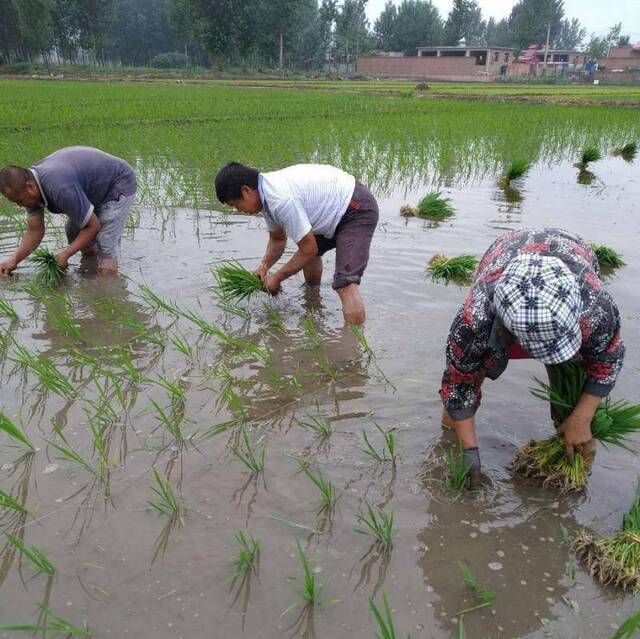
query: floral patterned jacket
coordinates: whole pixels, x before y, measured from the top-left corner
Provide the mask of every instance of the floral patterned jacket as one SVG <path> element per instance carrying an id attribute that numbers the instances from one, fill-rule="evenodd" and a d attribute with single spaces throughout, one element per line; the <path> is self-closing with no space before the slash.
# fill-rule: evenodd
<path id="1" fill-rule="evenodd" d="M 620 334 L 620 320 L 618 308 L 609 293 L 604 289 L 597 260 L 592 250 L 583 240 L 560 229 L 548 228 L 544 229 L 526 229 L 506 234 L 498 238 L 485 254 L 474 275 L 474 281 L 451 326 L 446 349 L 446 369 L 443 376 L 440 394 L 445 407 L 454 421 L 474 416 L 481 402 L 481 386 L 484 378 L 497 379 L 506 369 L 508 362 L 508 352 L 494 304 L 494 285 L 509 262 L 518 255 L 524 253 L 536 253 L 561 259 L 574 274 L 581 289 L 582 309 L 580 320 L 582 343 L 579 355 L 583 361 L 587 378 L 584 391 L 600 397 L 608 396 L 621 369 L 625 350 Z"/>

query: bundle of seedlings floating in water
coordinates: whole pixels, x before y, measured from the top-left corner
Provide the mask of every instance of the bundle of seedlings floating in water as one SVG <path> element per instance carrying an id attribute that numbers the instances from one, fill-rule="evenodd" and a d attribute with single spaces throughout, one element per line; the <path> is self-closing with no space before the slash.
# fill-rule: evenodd
<path id="1" fill-rule="evenodd" d="M 258 292 L 268 292 L 261 278 L 245 268 L 239 262 L 229 262 L 213 270 L 221 297 L 226 302 L 240 301 L 248 298 Z"/>
<path id="2" fill-rule="evenodd" d="M 401 206 L 400 215 L 407 217 L 421 217 L 434 220 L 442 220 L 453 215 L 455 211 L 449 203 L 451 199 L 443 197 L 440 192 L 430 192 L 424 197 L 420 201 L 417 207 L 412 207 L 408 205 Z"/>
<path id="3" fill-rule="evenodd" d="M 615 156 L 620 156 L 627 160 L 632 160 L 635 156 L 637 154 L 638 146 L 637 142 L 633 141 L 628 143 L 621 147 L 614 149 L 612 153 Z"/>
<path id="4" fill-rule="evenodd" d="M 509 186 L 512 181 L 524 176 L 531 166 L 528 162 L 519 160 L 514 162 L 506 169 L 505 173 L 498 182 L 500 187 L 505 188 Z"/>
<path id="5" fill-rule="evenodd" d="M 612 584 L 627 590 L 640 592 L 640 479 L 637 484 L 635 500 L 631 508 L 623 517 L 622 531 L 610 537 L 602 537 L 583 530 L 574 541 L 573 547 L 577 557 L 584 561 L 591 574 L 604 584 Z"/>
<path id="6" fill-rule="evenodd" d="M 514 462 L 514 473 L 545 486 L 557 488 L 563 492 L 580 491 L 586 486 L 590 461 L 578 452 L 569 458 L 563 440 L 557 435 L 541 441 L 532 440 L 519 451 Z M 583 392 L 586 376 L 581 366 L 570 361 L 553 367 L 551 384 L 546 384 L 537 379 L 538 387 L 531 391 L 534 396 L 547 401 L 552 405 L 555 427 L 559 427 L 572 412 Z M 607 398 L 598 407 L 591 424 L 593 438 L 603 443 L 629 448 L 627 441 L 629 436 L 640 429 L 640 405 L 633 405 L 623 401 L 614 402 Z"/>
<path id="7" fill-rule="evenodd" d="M 600 150 L 595 147 L 586 147 L 583 151 L 581 155 L 580 160 L 575 166 L 583 170 L 587 167 L 589 163 L 594 162 L 600 160 L 602 156 Z"/>
<path id="8" fill-rule="evenodd" d="M 596 257 L 601 268 L 607 268 L 612 269 L 621 267 L 625 265 L 623 256 L 612 248 L 604 245 L 591 244 L 590 246 Z"/>
<path id="9" fill-rule="evenodd" d="M 40 247 L 34 250 L 30 258 L 30 262 L 34 263 L 37 267 L 36 279 L 39 285 L 46 288 L 51 288 L 57 286 L 62 280 L 64 276 L 64 270 L 58 264 L 56 255 L 48 249 L 43 247 Z"/>
<path id="10" fill-rule="evenodd" d="M 478 260 L 472 255 L 463 255 L 453 258 L 449 258 L 442 254 L 437 254 L 430 259 L 428 265 L 428 269 L 434 282 L 439 280 L 465 282 L 469 280 L 473 274 L 478 264 Z"/>

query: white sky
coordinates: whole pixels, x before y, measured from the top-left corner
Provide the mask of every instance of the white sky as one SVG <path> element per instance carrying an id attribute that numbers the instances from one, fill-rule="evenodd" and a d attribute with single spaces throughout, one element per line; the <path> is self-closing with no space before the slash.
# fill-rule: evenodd
<path id="1" fill-rule="evenodd" d="M 623 34 L 630 34 L 632 43 L 640 43 L 640 0 L 564 0 L 565 16 L 569 18 L 577 17 L 590 35 L 593 31 L 599 35 L 605 35 L 609 28 L 618 22 L 623 22 Z M 478 0 L 485 19 L 492 17 L 499 19 L 508 16 L 516 0 Z M 384 7 L 386 0 L 368 0 L 367 13 L 371 26 Z M 452 4 L 452 0 L 432 0 L 445 18 Z M 395 0 L 397 5 L 400 0 Z"/>

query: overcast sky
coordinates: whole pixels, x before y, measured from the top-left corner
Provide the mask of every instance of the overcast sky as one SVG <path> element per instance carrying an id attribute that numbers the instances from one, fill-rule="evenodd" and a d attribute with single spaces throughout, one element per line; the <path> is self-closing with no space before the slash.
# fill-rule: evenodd
<path id="1" fill-rule="evenodd" d="M 640 42 L 640 0 L 564 0 L 565 15 L 570 18 L 577 17 L 587 30 L 588 34 L 595 32 L 599 35 L 603 35 L 607 32 L 608 28 L 618 22 L 623 22 L 623 34 L 629 34 L 633 43 Z M 516 0 L 477 0 L 485 18 L 492 17 L 500 19 L 508 15 Z M 385 4 L 385 0 L 368 0 L 367 14 L 372 26 Z M 453 0 L 432 0 L 443 16 L 447 16 Z M 400 0 L 395 0 L 397 5 Z"/>

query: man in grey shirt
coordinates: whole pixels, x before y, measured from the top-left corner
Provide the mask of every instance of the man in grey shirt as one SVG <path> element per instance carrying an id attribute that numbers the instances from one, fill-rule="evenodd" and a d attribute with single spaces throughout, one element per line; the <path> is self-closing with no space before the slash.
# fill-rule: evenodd
<path id="1" fill-rule="evenodd" d="M 97 255 L 99 272 L 106 274 L 117 272 L 122 235 L 136 194 L 137 184 L 133 168 L 123 160 L 95 148 L 77 146 L 60 149 L 28 169 L 17 166 L 8 166 L 0 170 L 0 191 L 9 200 L 27 209 L 27 229 L 21 242 L 12 257 L 0 262 L 0 275 L 9 275 L 40 243 L 45 233 L 44 208 L 55 214 L 65 214 L 68 218 L 65 228 L 69 245 L 57 255 L 59 266 L 66 268 L 70 257 L 79 252 L 85 255 Z"/>

